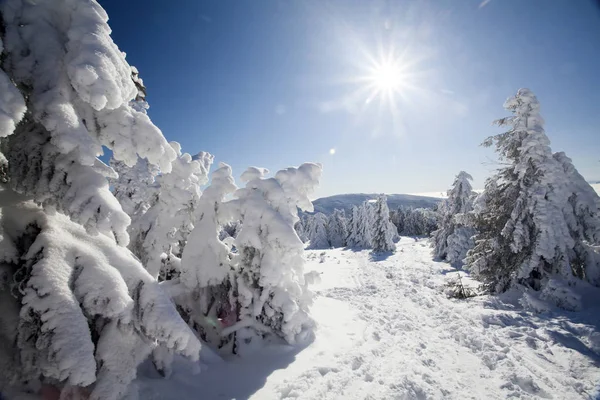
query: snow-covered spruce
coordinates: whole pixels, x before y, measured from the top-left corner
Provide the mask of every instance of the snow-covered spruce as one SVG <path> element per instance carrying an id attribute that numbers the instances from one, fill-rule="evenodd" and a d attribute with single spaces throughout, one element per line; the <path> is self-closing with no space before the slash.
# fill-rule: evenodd
<path id="1" fill-rule="evenodd" d="M 427 236 L 429 235 L 438 228 L 438 221 L 439 217 L 438 212 L 427 208 L 404 208 L 398 210 L 397 214 L 394 217 L 400 234 L 406 236 Z"/>
<path id="2" fill-rule="evenodd" d="M 227 205 L 223 203 L 224 199 L 238 188 L 234 184 L 231 167 L 221 162 L 218 169 L 213 172 L 211 183 L 204 191 L 198 204 L 198 218 L 194 224 L 194 228 L 188 237 L 188 244 L 183 251 L 179 279 L 174 284 L 181 286 L 174 298 L 185 319 L 197 331 L 201 338 L 215 349 L 225 352 L 232 351 L 227 344 L 232 343 L 231 336 L 225 338 L 221 335 L 222 329 L 236 322 L 237 305 L 234 300 L 233 288 L 235 283 L 232 268 L 230 247 L 219 238 L 220 228 L 232 218 Z M 233 240 L 231 236 L 227 240 Z"/>
<path id="3" fill-rule="evenodd" d="M 192 229 L 197 205 L 200 198 L 200 186 L 208 181 L 208 169 L 214 158 L 207 153 L 200 153 L 199 160 L 194 160 L 190 154 L 182 153 L 179 143 L 171 142 L 171 146 L 178 156 L 173 162 L 171 171 L 160 175 L 156 177 L 157 193 L 154 203 L 146 213 L 134 222 L 129 230 L 136 235 L 132 237 L 130 248 L 134 254 L 138 256 L 152 276 L 165 280 L 178 275 L 177 264 L 183 251 L 187 236 Z"/>
<path id="4" fill-rule="evenodd" d="M 157 343 L 197 359 L 200 344 L 153 279 L 124 246 L 129 242 L 127 230 L 130 219 L 110 191 L 106 177 L 116 178 L 114 171 L 98 159 L 104 145 L 112 151 L 114 159 L 133 166 L 140 157 L 167 173 L 176 154 L 145 113 L 131 106 L 138 94 L 131 68 L 111 38 L 106 13 L 96 2 L 79 0 L 44 2 L 9 0 L 0 3 L 3 53 L 0 75 L 0 140 L 3 187 L 0 196 L 2 237 L 0 249 L 2 311 L 0 318 L 3 339 L 16 345 L 0 350 L 0 390 L 4 393 L 18 391 L 35 392 L 41 384 L 55 386 L 69 393 L 85 386 L 92 399 L 117 399 L 125 394 L 140 362 Z"/>
<path id="5" fill-rule="evenodd" d="M 185 323 L 180 319 L 172 303 L 162 292 L 155 281 L 126 248 L 116 245 L 114 240 L 103 235 L 91 235 L 81 226 L 60 213 L 49 213 L 24 197 L 6 189 L 0 193 L 2 200 L 2 250 L 1 254 L 3 290 L 13 292 L 13 314 L 6 313 L 8 305 L 3 306 L 2 324 L 11 324 L 9 329 L 16 346 L 10 356 L 10 368 L 2 370 L 4 388 L 11 379 L 24 385 L 23 389 L 33 389 L 39 380 L 56 385 L 88 386 L 92 384 L 92 399 L 120 398 L 127 390 L 128 383 L 135 377 L 137 366 L 157 343 L 197 359 L 200 345 Z M 4 296 L 7 303 L 11 297 Z"/>
<path id="6" fill-rule="evenodd" d="M 327 229 L 328 219 L 325 214 L 319 212 L 311 216 L 310 219 L 308 236 L 309 244 L 308 249 L 327 249 L 331 247 L 328 237 L 328 227 Z"/>
<path id="7" fill-rule="evenodd" d="M 300 340 L 312 331 L 313 323 L 307 311 L 312 302 L 312 295 L 307 286 L 314 278 L 312 274 L 304 275 L 303 244 L 294 230 L 294 225 L 298 220 L 297 210 L 312 211 L 313 207 L 308 197 L 318 184 L 321 174 L 321 165 L 306 163 L 297 168 L 289 168 L 277 172 L 274 178 L 264 178 L 266 170 L 252 167 L 243 173 L 241 178 L 246 184 L 245 188 L 238 189 L 235 193 L 235 199 L 227 203 L 231 216 L 238 216 L 242 227 L 235 240 L 236 256 L 233 261 L 238 308 L 238 322 L 222 330 L 223 337 L 235 332 L 238 351 L 242 352 L 256 344 L 256 339 L 271 334 L 281 337 L 291 344 Z"/>
<path id="8" fill-rule="evenodd" d="M 374 224 L 372 242 L 372 247 L 375 252 L 391 252 L 395 251 L 395 245 L 393 241 L 395 234 L 395 228 L 390 219 L 390 214 L 387 202 L 387 197 L 382 193 L 377 199 L 374 208 Z"/>
<path id="9" fill-rule="evenodd" d="M 335 248 L 342 247 L 346 246 L 346 239 L 348 235 L 347 221 L 343 210 L 335 209 L 333 213 L 329 217 L 327 225 L 327 231 L 328 239 L 330 246 Z"/>
<path id="10" fill-rule="evenodd" d="M 132 79 L 131 68 L 124 59 L 124 55 L 111 40 L 106 13 L 96 2 L 80 1 L 64 1 L 48 3 L 35 3 L 17 0 L 7 0 L 0 5 L 5 30 L 3 39 L 4 57 L 2 68 L 6 74 L 18 87 L 27 101 L 23 120 L 3 144 L 5 155 L 8 159 L 12 186 L 16 191 L 32 196 L 37 202 L 55 207 L 86 227 L 91 233 L 98 232 L 116 237 L 119 242 L 126 244 L 128 240 L 126 230 L 129 220 L 109 191 L 106 178 L 114 173 L 97 158 L 104 146 L 112 150 L 114 158 L 131 165 L 137 162 L 138 157 L 144 157 L 167 173 L 176 154 L 145 113 L 136 111 L 129 102 L 136 97 L 138 91 Z M 24 168 L 25 164 L 36 167 Z"/>
<path id="11" fill-rule="evenodd" d="M 469 226 L 465 226 L 462 216 L 472 211 L 472 205 L 475 194 L 469 181 L 473 179 L 467 172 L 461 171 L 455 178 L 452 188 L 447 192 L 448 198 L 444 201 L 440 207 L 440 217 L 439 228 L 432 233 L 432 241 L 434 257 L 447 261 L 456 266 L 460 266 L 468 250 L 472 248 L 474 244 L 472 237 L 475 233 L 474 229 Z"/>
<path id="12" fill-rule="evenodd" d="M 306 216 L 301 216 L 298 221 L 295 225 L 294 227 L 296 231 L 296 232 L 303 243 L 306 243 L 308 240 L 307 230 L 306 226 L 307 216 L 305 215 Z"/>
<path id="13" fill-rule="evenodd" d="M 359 209 L 358 231 L 357 236 L 360 240 L 358 247 L 366 249 L 372 248 L 372 243 L 373 225 L 374 227 L 373 218 L 373 208 L 369 202 L 365 201 Z"/>
<path id="14" fill-rule="evenodd" d="M 594 189 L 577 170 L 568 156 L 564 152 L 554 153 L 554 158 L 562 166 L 566 176 L 568 203 L 565 207 L 564 212 L 575 244 L 573 248 L 572 263 L 573 272 L 578 277 L 586 280 L 592 284 L 600 287 L 600 198 Z"/>
<path id="15" fill-rule="evenodd" d="M 350 217 L 347 224 L 348 231 L 348 235 L 346 239 L 346 245 L 351 248 L 357 248 L 361 246 L 362 240 L 359 235 L 360 235 L 360 210 L 357 206 L 353 206 Z"/>
<path id="16" fill-rule="evenodd" d="M 151 164 L 145 159 L 139 158 L 137 162 L 134 166 L 129 166 L 123 162 L 111 159 L 110 166 L 114 169 L 118 176 L 108 180 L 112 186 L 112 192 L 119 202 L 124 212 L 131 218 L 132 222 L 129 229 L 139 224 L 137 224 L 142 215 L 146 213 L 156 202 L 159 187 L 154 183 L 160 170 L 155 165 Z M 136 234 L 129 231 L 130 237 Z"/>
<path id="17" fill-rule="evenodd" d="M 576 194 L 581 189 L 574 189 L 573 180 L 581 184 L 563 155 L 553 156 L 549 146 L 550 142 L 545 134 L 538 100 L 529 89 L 520 89 L 515 96 L 506 100 L 505 107 L 514 115 L 497 121 L 497 125 L 510 127 L 507 132 L 488 138 L 484 144 L 495 145 L 501 159 L 508 164 L 487 180 L 484 194 L 478 202 L 480 209 L 476 221 L 477 234 L 475 247 L 468 253 L 467 265 L 491 293 L 504 292 L 516 283 L 535 290 L 543 290 L 543 295 L 567 306 L 564 301 L 570 296 L 568 286 L 575 276 L 585 274 L 581 256 L 595 258 L 598 254 L 593 252 L 587 239 L 598 240 L 587 226 L 597 225 L 593 216 L 585 212 L 579 214 L 581 218 L 574 217 L 578 210 L 597 207 L 597 199 L 587 202 L 587 206 L 579 208 Z"/>

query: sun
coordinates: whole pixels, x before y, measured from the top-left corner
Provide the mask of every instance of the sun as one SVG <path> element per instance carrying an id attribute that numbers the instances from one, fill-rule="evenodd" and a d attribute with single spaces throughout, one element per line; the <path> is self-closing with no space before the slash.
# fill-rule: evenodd
<path id="1" fill-rule="evenodd" d="M 374 67 L 370 79 L 375 89 L 379 91 L 392 91 L 401 90 L 403 85 L 405 82 L 405 78 L 402 70 L 399 66 L 388 63 L 382 63 Z"/>

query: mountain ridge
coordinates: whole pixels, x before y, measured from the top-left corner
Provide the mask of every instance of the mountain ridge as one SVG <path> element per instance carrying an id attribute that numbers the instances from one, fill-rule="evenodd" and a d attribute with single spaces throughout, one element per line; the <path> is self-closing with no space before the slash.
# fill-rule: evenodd
<path id="1" fill-rule="evenodd" d="M 342 209 L 347 213 L 355 206 L 361 205 L 365 200 L 375 200 L 380 193 L 349 193 L 347 194 L 341 194 L 319 198 L 313 201 L 314 208 L 314 212 L 321 212 L 325 214 L 330 214 L 336 209 Z M 412 208 L 433 208 L 444 199 L 434 197 L 406 194 L 386 194 L 387 198 L 388 206 L 390 210 L 394 210 L 402 206 Z"/>

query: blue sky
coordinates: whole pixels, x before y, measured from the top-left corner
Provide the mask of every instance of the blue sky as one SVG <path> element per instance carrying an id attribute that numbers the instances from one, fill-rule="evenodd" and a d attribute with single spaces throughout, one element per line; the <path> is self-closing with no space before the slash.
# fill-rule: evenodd
<path id="1" fill-rule="evenodd" d="M 600 11 L 596 2 L 586 0 L 396 1 L 179 0 L 175 1 L 107 0 L 99 2 L 108 12 L 115 42 L 126 52 L 128 61 L 139 69 L 147 87 L 151 118 L 169 140 L 179 141 L 186 152 L 208 151 L 233 166 L 236 177 L 250 164 L 274 170 L 308 161 L 323 162 L 324 174 L 318 196 L 354 192 L 420 193 L 446 190 L 459 170 L 466 170 L 475 177 L 474 186 L 479 188 L 495 167 L 495 153 L 479 146 L 484 138 L 499 131 L 490 122 L 507 114 L 501 104 L 520 87 L 529 87 L 538 95 L 553 151 L 565 151 L 588 180 L 600 180 Z M 402 73 L 402 83 L 393 94 L 368 92 L 374 62 L 380 64 L 390 52 Z"/>

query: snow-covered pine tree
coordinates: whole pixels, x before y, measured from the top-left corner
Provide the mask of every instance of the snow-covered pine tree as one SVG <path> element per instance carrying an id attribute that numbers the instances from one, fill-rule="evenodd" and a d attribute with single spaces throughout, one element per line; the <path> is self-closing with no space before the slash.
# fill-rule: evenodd
<path id="1" fill-rule="evenodd" d="M 373 219 L 373 214 L 372 207 L 368 201 L 365 201 L 361 206 L 359 210 L 358 230 L 357 237 L 360 238 L 360 243 L 358 247 L 366 249 L 372 248 L 372 236 L 374 224 Z"/>
<path id="2" fill-rule="evenodd" d="M 538 290 L 543 289 L 551 279 L 570 281 L 573 276 L 573 251 L 575 244 L 568 222 L 565 218 L 564 209 L 568 202 L 569 192 L 563 167 L 554 159 L 549 146 L 550 142 L 543 129 L 543 120 L 539 113 L 540 107 L 536 96 L 528 89 L 519 89 L 516 95 L 506 101 L 505 108 L 514 114 L 510 117 L 501 119 L 496 122 L 499 126 L 509 126 L 509 131 L 488 138 L 483 144 L 487 146 L 495 145 L 501 160 L 508 164 L 487 180 L 482 200 L 483 204 L 475 225 L 478 232 L 475 239 L 476 246 L 468 252 L 466 263 L 471 271 L 491 293 L 503 292 L 516 283 Z"/>
<path id="3" fill-rule="evenodd" d="M 331 247 L 331 245 L 328 239 L 328 235 L 327 230 L 328 219 L 326 215 L 320 212 L 315 214 L 311 216 L 310 230 L 308 236 L 310 242 L 308 248 L 311 249 L 327 249 Z"/>
<path id="4" fill-rule="evenodd" d="M 575 241 L 572 257 L 572 267 L 575 275 L 590 282 L 596 286 L 600 286 L 600 198 L 598 194 L 576 169 L 571 160 L 564 152 L 559 152 L 552 155 L 562 167 L 565 173 L 568 187 L 568 203 L 564 210 L 565 215 L 572 237 Z"/>
<path id="5" fill-rule="evenodd" d="M 403 229 L 402 234 L 409 236 L 417 236 L 421 235 L 423 230 L 422 221 L 418 212 L 417 212 L 412 208 L 405 210 L 404 219 Z"/>
<path id="6" fill-rule="evenodd" d="M 395 228 L 390 219 L 390 214 L 385 194 L 381 194 L 377 199 L 374 209 L 374 225 L 372 241 L 372 247 L 375 252 L 391 252 L 395 251 L 395 245 L 393 241 Z"/>
<path id="7" fill-rule="evenodd" d="M 190 154 L 181 152 L 181 146 L 176 142 L 169 143 L 178 156 L 173 162 L 171 171 L 160 175 L 156 177 L 157 194 L 154 203 L 143 216 L 136 220 L 130 231 L 135 234 L 129 247 L 153 277 L 165 280 L 178 275 L 177 266 L 185 245 L 187 236 L 193 227 L 197 204 L 200 198 L 200 186 L 207 182 L 209 169 L 213 157 L 207 153 L 200 153 L 199 160 L 194 160 Z"/>
<path id="8" fill-rule="evenodd" d="M 155 178 L 160 172 L 158 167 L 147 160 L 143 158 L 137 158 L 137 161 L 133 166 L 112 157 L 110 161 L 110 165 L 119 176 L 115 178 L 109 178 L 113 193 L 121 205 L 124 212 L 132 219 L 132 223 L 129 228 L 137 225 L 137 221 L 156 201 L 157 188 L 155 184 Z M 137 91 L 136 97 L 128 103 L 135 110 L 146 115 L 149 106 L 145 99 L 147 92 L 139 73 L 136 68 L 131 66 L 131 75 Z M 129 231 L 130 237 L 136 234 Z"/>
<path id="9" fill-rule="evenodd" d="M 236 322 L 236 305 L 229 300 L 233 297 L 233 280 L 230 247 L 219 239 L 220 228 L 231 220 L 232 216 L 223 200 L 237 189 L 234 183 L 231 167 L 221 162 L 219 168 L 212 173 L 211 183 L 204 191 L 198 203 L 198 218 L 194 224 L 194 228 L 188 237 L 189 246 L 185 247 L 181 261 L 179 284 L 181 288 L 175 300 L 187 321 L 199 334 L 202 339 L 216 349 L 221 349 L 231 341 L 221 335 L 222 329 Z"/>
<path id="10" fill-rule="evenodd" d="M 108 179 L 112 186 L 112 192 L 119 202 L 123 210 L 132 220 L 130 227 L 136 226 L 139 219 L 157 200 L 156 196 L 158 192 L 158 188 L 155 184 L 155 180 L 159 172 L 158 167 L 150 163 L 145 159 L 139 158 L 136 164 L 132 167 L 128 166 L 124 162 L 111 159 L 110 164 L 118 175 L 118 178 Z M 130 238 L 136 234 L 129 231 Z"/>
<path id="11" fill-rule="evenodd" d="M 311 212 L 313 208 L 308 196 L 318 184 L 322 169 L 319 164 L 306 163 L 296 168 L 288 168 L 277 172 L 274 178 L 264 178 L 266 170 L 253 167 L 244 172 L 241 178 L 246 184 L 245 188 L 239 189 L 234 194 L 236 199 L 228 202 L 227 206 L 234 217 L 239 217 L 242 227 L 235 241 L 237 252 L 234 262 L 236 300 L 238 304 L 238 318 L 236 323 L 220 332 L 224 336 L 235 332 L 238 350 L 243 352 L 247 346 L 254 346 L 256 339 L 273 334 L 292 344 L 311 332 L 314 324 L 307 311 L 312 303 L 312 294 L 307 286 L 314 278 L 313 274 L 304 274 L 304 246 L 293 228 L 298 219 L 298 209 Z"/>
<path id="12" fill-rule="evenodd" d="M 129 103 L 137 94 L 130 67 L 110 36 L 106 13 L 96 2 L 79 0 L 43 2 L 8 0 L 0 3 L 2 25 L 0 87 L 0 146 L 3 164 L 3 183 L 0 194 L 0 267 L 2 299 L 0 321 L 4 338 L 13 346 L 4 346 L 0 361 L 0 390 L 4 395 L 13 391 L 35 392 L 41 384 L 52 385 L 68 393 L 74 387 L 86 387 L 92 399 L 116 399 L 125 395 L 140 363 L 157 343 L 197 360 L 200 344 L 157 283 L 127 248 L 129 218 L 110 191 L 107 178 L 115 175 L 113 170 L 98 159 L 104 145 L 112 151 L 115 159 L 133 166 L 141 156 L 167 173 L 176 154 L 146 114 L 135 110 Z"/>
<path id="13" fill-rule="evenodd" d="M 360 237 L 360 210 L 357 206 L 353 206 L 352 209 L 350 218 L 347 223 L 348 231 L 348 235 L 346 239 L 346 245 L 351 248 L 357 248 L 361 246 L 362 241 Z"/>
<path id="14" fill-rule="evenodd" d="M 309 225 L 309 220 L 311 216 L 307 214 L 305 214 L 300 217 L 298 222 L 295 225 L 295 229 L 299 237 L 303 243 L 304 243 L 308 242 L 309 238 L 309 236 L 308 238 L 310 228 Z"/>
<path id="15" fill-rule="evenodd" d="M 343 210 L 335 209 L 333 213 L 329 217 L 327 227 L 328 240 L 331 247 L 337 248 L 346 246 L 346 239 L 348 235 L 347 221 Z"/>
<path id="16" fill-rule="evenodd" d="M 473 178 L 463 170 L 455 178 L 452 188 L 447 191 L 448 197 L 439 208 L 440 218 L 439 228 L 432 233 L 432 241 L 434 257 L 447 261 L 456 266 L 460 266 L 468 250 L 472 248 L 474 244 L 472 237 L 475 233 L 473 228 L 464 225 L 462 216 L 472 211 L 472 205 L 474 198 L 474 193 L 469 181 Z"/>
<path id="17" fill-rule="evenodd" d="M 399 235 L 403 234 L 406 215 L 406 211 L 404 207 L 401 206 L 395 211 L 391 213 L 391 218 L 392 222 L 396 227 L 398 235 Z"/>

